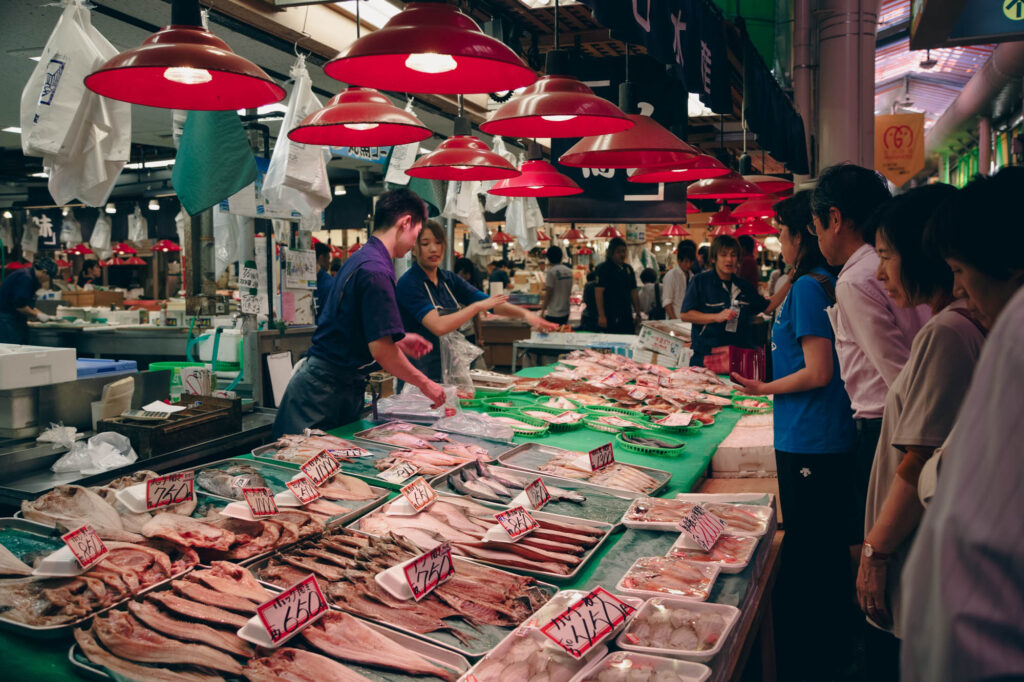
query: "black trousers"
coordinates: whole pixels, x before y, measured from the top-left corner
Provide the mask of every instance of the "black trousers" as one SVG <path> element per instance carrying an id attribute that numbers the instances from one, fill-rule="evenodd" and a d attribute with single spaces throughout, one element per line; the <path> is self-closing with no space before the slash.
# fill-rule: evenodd
<path id="1" fill-rule="evenodd" d="M 851 534 L 850 544 L 858 544 L 863 541 L 864 531 L 864 519 L 868 489 L 871 471 L 880 435 L 882 424 L 882 418 L 856 419 L 857 439 L 856 448 L 854 454 L 855 500 L 851 508 L 850 529 Z"/>
<path id="2" fill-rule="evenodd" d="M 318 358 L 308 357 L 305 362 L 290 379 L 273 425 L 273 434 L 275 438 L 288 434 L 299 434 L 306 428 L 316 428 L 327 430 L 355 421 L 363 409 L 366 379 L 359 373 L 341 368 Z"/>
<path id="3" fill-rule="evenodd" d="M 569 315 L 561 316 L 557 316 L 545 315 L 544 318 L 545 320 L 556 324 L 563 325 L 567 324 L 569 319 Z"/>

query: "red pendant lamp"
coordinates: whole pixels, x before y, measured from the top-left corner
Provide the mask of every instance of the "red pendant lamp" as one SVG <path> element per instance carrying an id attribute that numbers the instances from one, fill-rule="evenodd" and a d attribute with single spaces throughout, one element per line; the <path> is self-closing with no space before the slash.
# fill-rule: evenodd
<path id="1" fill-rule="evenodd" d="M 701 213 L 700 209 L 696 205 L 689 201 L 686 201 L 686 213 L 688 214 Z"/>
<path id="2" fill-rule="evenodd" d="M 702 180 L 694 183 L 687 188 L 687 196 L 692 199 L 714 200 L 724 202 L 740 202 L 755 198 L 765 198 L 765 192 L 756 185 L 747 181 L 737 173 L 732 172 L 720 177 Z"/>
<path id="3" fill-rule="evenodd" d="M 536 232 L 536 240 L 540 242 L 547 241 L 551 241 L 551 237 L 548 236 L 543 230 L 538 228 Z"/>
<path id="4" fill-rule="evenodd" d="M 396 107 L 389 99 L 372 88 L 351 87 L 334 96 L 325 107 L 305 117 L 299 125 L 288 133 L 288 138 L 295 142 L 305 144 L 339 146 L 390 146 L 422 141 L 433 134 L 413 113 Z"/>
<path id="5" fill-rule="evenodd" d="M 681 163 L 678 167 L 656 168 L 641 168 L 628 178 L 631 183 L 688 182 L 727 175 L 731 172 L 728 167 L 723 164 L 712 156 L 702 154 Z"/>
<path id="6" fill-rule="evenodd" d="M 558 239 L 567 240 L 571 242 L 586 239 L 586 237 L 584 233 L 576 228 L 574 222 L 570 229 L 558 237 L 560 238 Z"/>
<path id="7" fill-rule="evenodd" d="M 69 268 L 73 266 L 71 262 L 64 259 L 59 257 L 54 261 L 59 269 Z"/>
<path id="8" fill-rule="evenodd" d="M 622 238 L 623 234 L 615 228 L 613 226 L 609 225 L 596 235 L 596 238 L 610 239 L 615 238 Z"/>
<path id="9" fill-rule="evenodd" d="M 491 237 L 492 243 L 505 244 L 509 244 L 515 241 L 514 237 L 502 231 L 500 227 Z"/>
<path id="10" fill-rule="evenodd" d="M 362 245 L 360 243 L 358 237 L 356 243 L 349 247 L 348 253 L 351 255 L 360 249 Z"/>
<path id="11" fill-rule="evenodd" d="M 69 254 L 78 255 L 95 255 L 91 248 L 85 243 L 81 243 L 68 251 Z"/>
<path id="12" fill-rule="evenodd" d="M 580 194 L 584 191 L 569 177 L 561 173 L 551 164 L 542 159 L 539 145 L 534 141 L 529 141 L 527 148 L 528 159 L 521 167 L 521 175 L 511 178 L 499 181 L 487 192 L 492 195 L 519 197 L 554 197 Z"/>
<path id="13" fill-rule="evenodd" d="M 504 158 L 493 152 L 478 138 L 472 135 L 470 122 L 461 115 L 455 121 L 455 134 L 443 142 L 432 152 L 418 159 L 406 172 L 408 176 L 433 180 L 478 181 L 500 180 L 519 176 L 521 172 Z"/>
<path id="14" fill-rule="evenodd" d="M 766 236 L 779 234 L 779 230 L 773 226 L 770 222 L 761 218 L 757 218 L 745 222 L 736 230 L 735 235 Z"/>
<path id="15" fill-rule="evenodd" d="M 673 224 L 659 235 L 659 238 L 682 237 L 689 237 L 690 233 L 682 226 L 678 224 Z"/>
<path id="16" fill-rule="evenodd" d="M 257 107 L 282 100 L 286 92 L 256 65 L 231 51 L 227 44 L 202 27 L 198 0 L 172 0 L 171 24 L 151 35 L 138 47 L 122 52 L 85 78 L 85 85 L 94 92 L 112 99 L 159 108 L 193 110 L 232 110 Z"/>
<path id="17" fill-rule="evenodd" d="M 576 255 L 592 255 L 594 252 L 592 248 L 585 246 L 583 246 L 576 250 Z"/>
<path id="18" fill-rule="evenodd" d="M 773 207 L 777 200 L 774 198 L 759 198 L 745 201 L 734 209 L 732 213 L 735 217 L 743 219 L 760 218 L 769 218 L 775 216 L 775 211 Z"/>
<path id="19" fill-rule="evenodd" d="M 142 265 L 147 265 L 146 261 L 140 257 L 136 255 L 132 255 L 126 260 L 126 264 L 135 266 Z"/>
<path id="20" fill-rule="evenodd" d="M 11 261 L 6 264 L 5 269 L 10 270 L 16 270 L 21 269 L 28 266 L 17 261 Z"/>
<path id="21" fill-rule="evenodd" d="M 152 251 L 157 252 L 181 252 L 181 247 L 176 243 L 167 239 L 160 240 L 153 246 Z"/>
<path id="22" fill-rule="evenodd" d="M 736 226 L 740 224 L 741 221 L 733 216 L 727 206 L 723 205 L 721 210 L 712 215 L 708 221 L 708 227 L 712 228 L 712 234 L 715 236 L 726 234 L 732 235 Z"/>
<path id="23" fill-rule="evenodd" d="M 444 3 L 412 2 L 377 31 L 357 39 L 324 67 L 326 75 L 346 83 L 399 92 L 445 94 L 489 93 L 515 89 L 529 85 L 537 79 L 536 73 L 506 45 L 482 32 L 473 20 L 453 5 Z"/>
<path id="24" fill-rule="evenodd" d="M 122 242 L 113 245 L 112 249 L 114 253 L 118 255 L 127 254 L 132 255 L 137 254 L 137 250 L 132 246 Z"/>
<path id="25" fill-rule="evenodd" d="M 779 194 L 790 191 L 794 188 L 794 183 L 786 179 L 768 175 L 743 175 L 745 180 L 754 184 L 767 194 Z"/>

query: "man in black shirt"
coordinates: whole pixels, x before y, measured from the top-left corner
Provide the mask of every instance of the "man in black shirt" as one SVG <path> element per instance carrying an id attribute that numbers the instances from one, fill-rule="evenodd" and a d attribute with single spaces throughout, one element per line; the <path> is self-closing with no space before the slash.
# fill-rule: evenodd
<path id="1" fill-rule="evenodd" d="M 599 330 L 607 333 L 634 334 L 640 319 L 640 307 L 635 274 L 631 266 L 626 263 L 627 253 L 627 246 L 622 238 L 617 237 L 610 240 L 605 261 L 595 269 L 596 281 L 595 295 Z"/>

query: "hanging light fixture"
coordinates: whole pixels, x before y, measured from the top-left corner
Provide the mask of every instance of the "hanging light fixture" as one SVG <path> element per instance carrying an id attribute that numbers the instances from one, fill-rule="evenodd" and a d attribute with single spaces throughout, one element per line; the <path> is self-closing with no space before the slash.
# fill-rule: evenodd
<path id="1" fill-rule="evenodd" d="M 615 228 L 613 226 L 609 225 L 599 232 L 596 236 L 598 238 L 607 239 L 618 238 L 622 238 L 623 234 Z"/>
<path id="2" fill-rule="evenodd" d="M 577 241 L 585 239 L 586 237 L 584 233 L 576 228 L 574 223 L 572 223 L 570 228 L 558 238 L 564 241 Z"/>
<path id="3" fill-rule="evenodd" d="M 587 246 L 583 246 L 576 250 L 577 255 L 591 255 L 595 252 L 593 249 Z"/>
<path id="4" fill-rule="evenodd" d="M 689 201 L 686 201 L 686 213 L 688 214 L 701 213 L 700 209 L 696 205 Z"/>
<path id="5" fill-rule="evenodd" d="M 766 194 L 779 194 L 790 191 L 794 188 L 794 183 L 786 179 L 768 175 L 744 175 L 743 179 L 754 184 Z"/>
<path id="6" fill-rule="evenodd" d="M 55 263 L 58 269 L 63 269 L 72 267 L 73 264 L 69 261 L 59 256 L 55 259 Z"/>
<path id="7" fill-rule="evenodd" d="M 775 216 L 775 211 L 773 207 L 777 200 L 773 198 L 759 198 L 745 201 L 734 209 L 732 213 L 735 217 L 743 219 L 756 218 L 769 218 Z"/>
<path id="8" fill-rule="evenodd" d="M 732 172 L 720 177 L 702 180 L 694 183 L 687 188 L 687 196 L 692 199 L 715 200 L 725 202 L 740 202 L 755 198 L 764 198 L 766 193 L 756 185 L 747 181 L 737 173 Z"/>
<path id="9" fill-rule="evenodd" d="M 157 199 L 154 198 L 149 200 L 147 208 L 152 211 L 156 211 L 160 210 L 160 205 Z"/>
<path id="10" fill-rule="evenodd" d="M 767 236 L 779 234 L 779 230 L 773 226 L 770 222 L 761 218 L 755 218 L 755 219 L 747 221 L 740 225 L 735 232 L 735 236 L 745 235 L 756 236 Z"/>
<path id="11" fill-rule="evenodd" d="M 499 228 L 495 233 L 491 235 L 491 242 L 497 244 L 509 244 L 514 242 L 516 238 L 504 232 Z"/>
<path id="12" fill-rule="evenodd" d="M 521 175 L 511 178 L 499 181 L 487 192 L 492 195 L 519 197 L 551 197 L 581 194 L 583 190 L 569 177 L 561 173 L 551 164 L 542 159 L 540 147 L 536 142 L 531 140 L 527 146 L 528 160 L 520 167 Z"/>
<path id="13" fill-rule="evenodd" d="M 333 195 L 336 196 L 344 196 L 347 194 L 347 190 L 345 186 L 340 184 L 334 186 Z"/>
<path id="14" fill-rule="evenodd" d="M 167 239 L 163 239 L 154 244 L 152 251 L 165 252 L 181 252 L 181 247 L 176 243 Z"/>
<path id="15" fill-rule="evenodd" d="M 551 241 L 551 237 L 546 234 L 542 229 L 538 228 L 536 232 L 536 239 L 538 242 L 545 241 Z"/>
<path id="16" fill-rule="evenodd" d="M 95 255 L 91 248 L 85 243 L 82 243 L 70 250 L 69 253 L 73 253 L 75 255 Z"/>
<path id="17" fill-rule="evenodd" d="M 137 250 L 132 246 L 122 242 L 113 245 L 112 249 L 114 253 L 119 255 L 126 254 L 137 254 Z"/>
<path id="18" fill-rule="evenodd" d="M 17 261 L 10 261 L 5 266 L 7 270 L 16 270 L 21 269 L 27 266 Z"/>
<path id="19" fill-rule="evenodd" d="M 258 107 L 283 100 L 286 91 L 256 65 L 231 51 L 227 44 L 202 27 L 198 0 L 172 0 L 171 23 L 150 36 L 138 47 L 122 52 L 85 78 L 85 85 L 94 92 L 112 99 L 159 108 L 193 110 L 233 110 Z"/>
<path id="20" fill-rule="evenodd" d="M 742 222 L 732 214 L 726 205 L 723 204 L 722 209 L 711 216 L 708 221 L 708 226 L 713 228 L 720 227 L 734 227 Z M 733 231 L 730 229 L 729 234 Z"/>
<path id="21" fill-rule="evenodd" d="M 362 245 L 361 245 L 358 236 L 357 239 L 355 243 L 350 247 L 349 248 L 348 252 L 350 255 L 354 253 L 360 249 Z"/>
<path id="22" fill-rule="evenodd" d="M 656 168 L 640 168 L 634 173 L 628 177 L 629 182 L 640 183 L 688 182 L 727 175 L 731 172 L 729 168 L 713 157 L 702 154 L 685 161 L 674 167 Z"/>
<path id="23" fill-rule="evenodd" d="M 511 90 L 529 85 L 538 78 L 533 70 L 504 43 L 485 34 L 471 18 L 452 5 L 442 3 L 412 2 L 377 31 L 357 39 L 323 67 L 328 76 L 349 84 L 409 93 L 458 94 L 483 93 Z"/>
<path id="24" fill-rule="evenodd" d="M 443 142 L 433 151 L 416 160 L 405 173 L 410 176 L 424 179 L 461 181 L 472 180 L 486 181 L 512 178 L 520 175 L 520 171 L 503 157 L 493 152 L 478 138 L 472 135 L 471 124 L 462 114 L 462 101 L 460 96 L 459 116 L 455 120 L 454 135 Z"/>
<path id="25" fill-rule="evenodd" d="M 8 219 L 9 220 L 13 218 L 13 213 L 9 210 L 4 210 L 2 216 L 4 219 Z"/>
<path id="26" fill-rule="evenodd" d="M 659 235 L 659 238 L 682 237 L 687 237 L 691 235 L 684 227 L 678 224 L 673 224 Z"/>
<path id="27" fill-rule="evenodd" d="M 115 205 L 112 203 L 108 202 L 105 207 L 105 212 L 108 214 L 115 214 L 117 210 Z"/>

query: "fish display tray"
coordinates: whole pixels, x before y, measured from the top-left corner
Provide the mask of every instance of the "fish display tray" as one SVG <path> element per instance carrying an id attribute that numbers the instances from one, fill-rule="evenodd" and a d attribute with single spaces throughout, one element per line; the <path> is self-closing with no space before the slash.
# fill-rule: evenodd
<path id="1" fill-rule="evenodd" d="M 540 420 L 547 423 L 550 431 L 555 433 L 573 431 L 584 426 L 584 415 L 574 410 L 565 410 L 537 405 L 532 406 L 515 410 L 511 416 L 518 418 L 527 417 Z M 556 416 L 569 412 L 574 414 L 578 414 L 580 418 L 575 421 L 562 423 L 552 422 L 542 418 L 527 414 L 522 410 L 526 409 Z"/>
<path id="2" fill-rule="evenodd" d="M 641 521 L 628 518 L 631 509 L 638 504 L 642 504 L 644 499 L 651 496 L 637 497 L 624 514 L 622 522 L 626 527 L 646 530 L 672 532 L 679 533 L 678 522 L 658 521 Z M 733 506 L 741 506 L 748 509 L 764 522 L 758 530 L 750 531 L 738 529 L 727 526 L 723 534 L 741 536 L 763 536 L 770 525 L 774 511 L 773 507 L 745 504 Z M 677 497 L 677 501 L 700 503 L 690 499 Z M 732 504 L 721 502 L 714 502 L 718 504 Z"/>
<path id="3" fill-rule="evenodd" d="M 552 498 L 543 508 L 544 511 L 575 518 L 614 524 L 620 523 L 622 515 L 629 506 L 635 494 L 576 481 L 557 478 L 546 475 L 535 475 L 505 467 L 496 467 L 503 478 L 513 478 L 526 484 L 530 483 L 539 477 L 548 489 L 557 488 L 582 494 L 587 498 L 579 503 Z M 431 486 L 440 492 L 459 494 L 449 483 L 451 476 L 457 476 L 463 468 L 475 466 L 472 462 L 434 478 Z M 474 497 L 474 500 L 486 502 Z M 516 490 L 517 495 L 523 491 Z"/>
<path id="4" fill-rule="evenodd" d="M 542 437 L 548 435 L 550 428 L 550 424 L 542 420 L 522 414 L 512 410 L 494 411 L 489 410 L 484 412 L 487 416 L 494 418 L 506 417 L 518 420 L 530 426 L 537 427 L 536 429 L 523 429 L 508 424 L 515 434 L 531 437 Z"/>
<path id="5" fill-rule="evenodd" d="M 614 414 L 622 416 L 638 422 L 646 423 L 650 420 L 644 413 L 626 408 L 604 405 L 592 405 L 588 406 L 584 405 L 583 409 L 588 412 L 600 415 L 605 414 Z"/>
<path id="6" fill-rule="evenodd" d="M 678 444 L 679 447 L 671 448 L 665 448 L 652 445 L 647 445 L 631 442 L 624 433 L 619 433 L 615 440 L 617 445 L 630 452 L 646 455 L 670 458 L 680 457 L 684 454 L 685 444 L 681 438 L 674 436 L 656 435 L 658 436 L 651 436 L 665 442 Z M 639 434 L 632 432 L 628 435 L 643 437 L 643 434 Z"/>
<path id="7" fill-rule="evenodd" d="M 428 438 L 430 434 L 441 433 L 456 437 L 449 439 L 453 442 L 479 446 L 487 450 L 492 460 L 499 454 L 508 449 L 508 443 L 504 441 L 489 440 L 477 437 L 460 434 L 417 424 L 408 424 L 409 428 L 406 432 L 422 438 Z M 382 431 L 393 430 L 395 425 L 402 422 L 386 422 L 354 434 L 354 438 L 383 446 L 390 450 L 406 449 L 402 446 L 393 444 L 377 439 L 377 435 Z"/>
<path id="8" fill-rule="evenodd" d="M 617 638 L 616 643 L 619 648 L 640 653 L 703 662 L 709 661 L 720 652 L 739 616 L 740 612 L 738 608 L 729 605 L 663 597 L 655 597 L 645 601 L 628 625 Z M 678 648 L 660 648 L 637 645 L 630 641 L 630 633 L 636 626 L 638 621 L 642 620 L 651 612 L 659 608 L 682 609 L 701 614 L 714 614 L 723 618 L 725 625 L 714 646 L 701 650 L 690 650 Z"/>
<path id="9" fill-rule="evenodd" d="M 616 585 L 614 589 L 618 593 L 648 597 L 669 597 L 677 599 L 698 602 L 703 602 L 707 600 L 720 573 L 720 566 L 713 564 L 702 564 L 685 562 L 683 559 L 667 557 L 639 557 L 633 563 Z M 627 587 L 625 584 L 635 569 L 647 559 L 670 560 L 674 563 L 686 563 L 701 573 L 708 582 L 707 588 L 692 596 L 670 592 L 668 590 L 638 589 Z"/>
<path id="10" fill-rule="evenodd" d="M 512 449 L 498 457 L 498 463 L 506 467 L 549 477 L 562 481 L 568 481 L 584 483 L 582 479 L 573 479 L 557 476 L 540 471 L 539 467 L 544 465 L 554 458 L 572 452 L 561 448 L 534 443 L 526 443 Z M 673 475 L 666 471 L 639 465 L 621 463 L 640 471 L 658 482 L 656 488 L 641 494 L 651 496 L 664 489 Z M 620 494 L 624 492 L 637 496 L 636 492 L 630 490 L 605 486 L 593 486 L 612 492 Z"/>
<path id="11" fill-rule="evenodd" d="M 395 484 L 377 477 L 380 472 L 374 464 L 382 458 L 389 456 L 394 446 L 383 447 L 379 444 L 371 445 L 365 442 L 353 443 L 353 445 L 372 453 L 369 457 L 354 458 L 354 462 L 340 462 L 342 473 L 364 480 L 374 486 L 391 490 L 398 490 L 402 484 Z M 259 461 L 271 463 L 277 466 L 292 468 L 297 472 L 300 466 L 296 463 L 274 459 L 273 454 L 278 450 L 274 443 L 256 448 L 252 452 L 253 457 Z"/>
<path id="12" fill-rule="evenodd" d="M 624 671 L 634 667 L 651 670 L 656 673 L 667 673 L 680 682 L 704 682 L 710 678 L 712 670 L 703 664 L 626 651 L 607 655 L 589 665 L 572 678 L 569 682 L 584 682 L 590 680 L 598 680 L 601 672 L 611 667 Z M 632 679 L 627 676 L 621 679 Z"/>
<path id="13" fill-rule="evenodd" d="M 583 421 L 584 425 L 593 430 L 608 433 L 616 434 L 627 431 L 631 432 L 639 430 L 641 428 L 639 424 L 631 425 L 624 425 L 620 426 L 616 425 L 608 424 L 598 421 L 601 417 L 610 415 L 605 415 L 592 413 L 588 413 L 588 416 Z"/>
<path id="14" fill-rule="evenodd" d="M 54 527 L 18 517 L 0 518 L 0 543 L 24 563 L 33 566 L 33 559 L 47 555 L 61 548 L 64 544 L 60 537 L 61 533 Z"/>
<path id="15" fill-rule="evenodd" d="M 482 400 L 482 405 L 489 410 L 498 412 L 516 410 L 525 407 L 533 407 L 537 404 L 533 399 L 522 396 L 510 396 L 489 397 Z"/>

